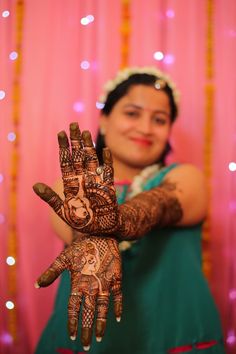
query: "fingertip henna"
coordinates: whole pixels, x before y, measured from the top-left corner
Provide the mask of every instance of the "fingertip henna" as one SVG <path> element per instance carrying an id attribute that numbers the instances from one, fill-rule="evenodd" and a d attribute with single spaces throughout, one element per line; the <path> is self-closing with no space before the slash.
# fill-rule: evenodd
<path id="1" fill-rule="evenodd" d="M 106 320 L 104 319 L 97 319 L 96 324 L 96 328 L 95 332 L 96 334 L 96 338 L 98 342 L 102 342 L 101 341 L 104 336 L 106 327 Z"/>
<path id="2" fill-rule="evenodd" d="M 79 126 L 77 122 L 72 122 L 70 125 L 70 139 L 75 141 L 79 141 L 80 143 L 81 138 L 81 134 Z"/>
<path id="3" fill-rule="evenodd" d="M 81 331 L 81 342 L 83 346 L 84 350 L 89 350 L 90 348 L 90 346 L 92 338 L 92 328 L 84 327 L 83 327 Z"/>
<path id="4" fill-rule="evenodd" d="M 91 134 L 88 130 L 86 130 L 82 132 L 82 139 L 85 147 L 94 147 Z"/>
<path id="5" fill-rule="evenodd" d="M 113 162 L 112 155 L 110 149 L 106 147 L 107 148 L 103 148 L 103 159 L 105 164 L 112 166 Z"/>
<path id="6" fill-rule="evenodd" d="M 42 199 L 47 202 L 55 195 L 55 192 L 49 187 L 46 184 L 42 183 L 36 183 L 33 187 L 34 192 Z"/>
<path id="7" fill-rule="evenodd" d="M 60 149 L 61 148 L 68 148 L 69 146 L 69 141 L 67 135 L 65 131 L 60 131 L 62 132 L 59 132 L 57 136 L 58 136 L 58 141 Z"/>

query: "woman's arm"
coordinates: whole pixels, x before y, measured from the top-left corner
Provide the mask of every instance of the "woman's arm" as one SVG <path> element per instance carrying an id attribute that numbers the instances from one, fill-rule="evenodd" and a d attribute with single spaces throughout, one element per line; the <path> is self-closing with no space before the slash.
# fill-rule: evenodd
<path id="1" fill-rule="evenodd" d="M 158 187 L 146 192 L 141 193 L 129 201 L 119 207 L 119 228 L 118 237 L 123 240 L 126 239 L 130 240 L 140 238 L 155 226 L 159 227 L 176 225 L 181 226 L 193 225 L 202 221 L 206 215 L 207 205 L 207 194 L 204 179 L 202 173 L 195 167 L 191 165 L 183 165 L 174 169 L 167 174 L 162 184 Z"/>

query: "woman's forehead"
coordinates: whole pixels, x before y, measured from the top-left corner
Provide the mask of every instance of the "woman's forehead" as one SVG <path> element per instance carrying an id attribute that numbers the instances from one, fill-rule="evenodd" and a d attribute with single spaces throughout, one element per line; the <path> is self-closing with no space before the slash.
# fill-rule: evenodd
<path id="1" fill-rule="evenodd" d="M 170 105 L 168 96 L 165 92 L 161 90 L 157 90 L 155 87 L 143 85 L 134 85 L 136 86 L 132 86 L 125 96 L 124 96 L 116 103 L 119 103 L 121 107 L 122 106 L 136 106 L 141 108 L 145 108 L 156 109 L 161 106 L 161 107 L 170 108 Z"/>

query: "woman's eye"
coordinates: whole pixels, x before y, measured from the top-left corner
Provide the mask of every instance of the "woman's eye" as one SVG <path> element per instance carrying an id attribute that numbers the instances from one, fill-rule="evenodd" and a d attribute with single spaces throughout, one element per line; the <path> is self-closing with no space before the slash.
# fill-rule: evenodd
<path id="1" fill-rule="evenodd" d="M 159 117 L 154 117 L 153 120 L 156 124 L 163 125 L 165 125 L 167 122 L 165 118 Z"/>
<path id="2" fill-rule="evenodd" d="M 128 111 L 124 113 L 129 117 L 138 117 L 138 112 L 134 111 Z"/>

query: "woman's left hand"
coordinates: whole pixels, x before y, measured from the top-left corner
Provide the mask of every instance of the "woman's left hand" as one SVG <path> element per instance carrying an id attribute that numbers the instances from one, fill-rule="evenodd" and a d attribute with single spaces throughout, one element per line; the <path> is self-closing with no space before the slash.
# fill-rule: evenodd
<path id="1" fill-rule="evenodd" d="M 81 134 L 77 123 L 70 124 L 70 131 L 71 149 L 67 135 L 64 131 L 58 134 L 60 164 L 63 179 L 65 200 L 63 200 L 49 187 L 42 183 L 36 183 L 33 187 L 36 194 L 50 205 L 58 215 L 62 219 L 73 228 L 83 233 L 87 233 L 91 235 L 110 235 L 116 231 L 118 223 L 118 208 L 113 180 L 113 174 L 112 157 L 109 149 L 105 148 L 103 151 L 104 165 L 100 167 L 91 136 L 90 131 L 85 131 Z"/>
<path id="2" fill-rule="evenodd" d="M 78 330 L 79 312 L 82 312 L 82 317 L 81 342 L 85 350 L 89 349 L 91 343 L 92 337 L 94 319 L 96 313 L 96 323 L 95 330 L 97 341 L 100 341 L 104 335 L 106 324 L 110 293 L 113 293 L 114 301 L 114 310 L 117 321 L 119 322 L 121 317 L 122 309 L 121 276 L 121 259 L 117 241 L 112 238 L 106 238 L 82 236 L 82 238 L 75 241 L 61 253 L 46 271 L 37 279 L 36 287 L 45 287 L 49 285 L 66 269 L 70 271 L 71 277 L 71 291 L 68 303 L 68 328 L 71 339 L 75 341 Z"/>

